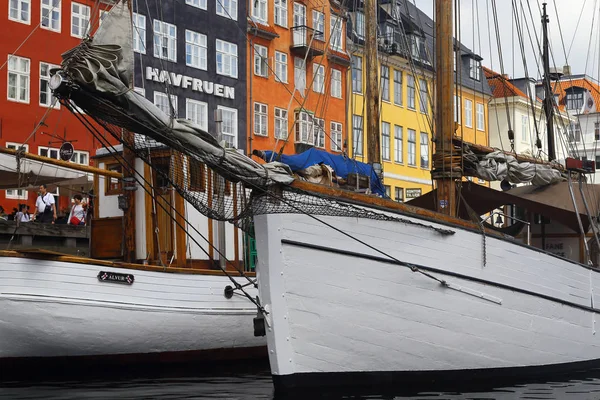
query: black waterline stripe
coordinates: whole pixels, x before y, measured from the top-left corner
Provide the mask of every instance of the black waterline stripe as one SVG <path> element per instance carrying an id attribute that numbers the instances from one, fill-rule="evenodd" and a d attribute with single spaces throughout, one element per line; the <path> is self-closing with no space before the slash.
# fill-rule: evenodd
<path id="1" fill-rule="evenodd" d="M 420 269 L 466 280 L 480 283 L 521 293 L 541 298 L 578 309 L 589 311 L 600 314 L 600 309 L 598 309 L 564 300 L 555 297 L 508 285 L 466 275 L 431 267 L 409 263 Z M 287 239 L 282 239 L 281 243 L 294 246 L 308 248 L 338 254 L 381 262 L 389 264 L 402 265 L 390 259 L 377 256 L 360 253 L 307 243 L 299 242 Z"/>

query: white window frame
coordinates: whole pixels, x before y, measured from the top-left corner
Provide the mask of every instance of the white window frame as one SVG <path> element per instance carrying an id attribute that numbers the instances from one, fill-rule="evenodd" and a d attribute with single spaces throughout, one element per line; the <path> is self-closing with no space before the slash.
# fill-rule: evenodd
<path id="1" fill-rule="evenodd" d="M 223 112 L 222 132 L 223 138 L 226 142 L 228 144 L 234 148 L 237 148 L 238 144 L 238 110 L 220 105 L 216 107 Z M 227 128 L 225 118 L 225 113 L 231 113 L 233 116 L 232 133 L 226 131 Z"/>
<path id="2" fill-rule="evenodd" d="M 342 73 L 341 71 L 334 68 L 332 68 L 331 71 L 331 96 L 335 98 L 342 98 Z"/>
<path id="3" fill-rule="evenodd" d="M 331 151 L 338 152 L 342 152 L 343 148 L 343 124 L 335 121 L 330 121 L 330 127 Z"/>
<path id="4" fill-rule="evenodd" d="M 325 41 L 325 14 L 317 10 L 312 10 L 312 27 L 314 31 L 314 40 Z"/>
<path id="5" fill-rule="evenodd" d="M 385 65 L 380 65 L 380 78 L 381 96 L 381 100 L 386 102 L 390 102 L 390 67 Z"/>
<path id="6" fill-rule="evenodd" d="M 207 10 L 207 0 L 185 0 L 185 4 L 197 8 L 204 10 Z"/>
<path id="7" fill-rule="evenodd" d="M 403 127 L 398 125 L 394 125 L 394 162 L 399 164 L 403 164 Z"/>
<path id="8" fill-rule="evenodd" d="M 314 62 L 313 67 L 313 91 L 317 93 L 324 93 L 325 68 L 324 65 L 320 65 Z"/>
<path id="9" fill-rule="evenodd" d="M 325 120 L 323 119 L 317 118 L 313 118 L 313 130 L 315 138 L 315 147 L 321 148 L 325 149 L 325 135 L 326 137 L 325 128 Z"/>
<path id="10" fill-rule="evenodd" d="M 275 79 L 277 82 L 288 83 L 288 54 L 283 52 L 275 51 Z"/>
<path id="11" fill-rule="evenodd" d="M 21 189 L 5 189 L 5 198 L 9 199 L 28 200 L 28 191 Z M 21 147 L 24 147 L 25 152 L 29 152 L 29 144 L 24 144 L 13 142 L 6 142 L 6 148 L 11 149 L 17 150 Z"/>
<path id="12" fill-rule="evenodd" d="M 146 41 L 146 16 L 141 14 L 134 13 L 132 14 L 133 36 L 133 50 L 141 54 L 146 54 L 146 50 L 147 46 Z"/>
<path id="13" fill-rule="evenodd" d="M 472 58 L 470 59 L 469 70 L 470 68 L 469 74 L 470 78 L 479 81 L 480 79 L 480 68 L 481 62 Z"/>
<path id="14" fill-rule="evenodd" d="M 154 18 L 153 23 L 153 55 L 157 58 L 173 62 L 177 62 L 177 26 Z M 163 55 L 163 49 L 166 49 L 166 55 Z M 165 39 L 166 41 L 166 47 L 165 44 Z"/>
<path id="15" fill-rule="evenodd" d="M 254 75 L 266 78 L 268 78 L 269 73 L 268 64 L 268 48 L 262 45 L 254 44 Z"/>
<path id="16" fill-rule="evenodd" d="M 407 165 L 412 167 L 416 167 L 417 166 L 416 159 L 417 161 L 416 131 L 412 129 L 408 129 L 408 145 L 407 154 L 408 156 Z"/>
<path id="17" fill-rule="evenodd" d="M 353 55 L 352 58 L 351 68 L 352 72 L 352 89 L 353 93 L 363 94 L 363 61 L 362 57 L 360 57 Z"/>
<path id="18" fill-rule="evenodd" d="M 68 161 L 75 164 L 84 165 L 89 165 L 89 152 L 85 151 L 75 150 L 70 160 Z M 81 157 L 85 155 L 85 162 L 81 162 Z"/>
<path id="19" fill-rule="evenodd" d="M 202 130 L 208 131 L 208 103 L 188 98 L 186 98 L 186 119 L 190 120 L 199 126 Z M 197 119 L 199 115 L 200 119 Z"/>
<path id="20" fill-rule="evenodd" d="M 386 161 L 391 161 L 391 124 L 388 122 L 381 122 L 381 151 L 382 159 Z"/>
<path id="21" fill-rule="evenodd" d="M 416 110 L 416 95 L 415 80 L 414 76 L 409 74 L 408 76 L 407 74 L 407 108 L 411 110 Z"/>
<path id="22" fill-rule="evenodd" d="M 202 70 L 207 70 L 208 59 L 207 48 L 207 36 L 201 33 L 186 29 L 185 31 L 186 65 L 195 68 Z M 190 60 L 187 60 L 189 56 Z"/>
<path id="23" fill-rule="evenodd" d="M 460 105 L 460 99 L 458 95 L 454 95 L 454 101 L 453 105 L 454 113 L 454 122 L 461 124 L 461 117 L 462 111 Z"/>
<path id="24" fill-rule="evenodd" d="M 55 148 L 43 146 L 38 146 L 38 155 L 42 156 L 42 151 L 45 150 L 47 151 L 47 155 L 45 157 L 53 158 L 58 160 L 59 158 L 60 160 L 60 150 L 59 148 Z M 59 187 L 57 186 L 55 191 L 53 192 L 48 191 L 54 196 L 59 196 Z M 54 152 L 54 156 L 52 156 L 51 152 Z"/>
<path id="25" fill-rule="evenodd" d="M 276 139 L 283 139 L 283 140 L 287 139 L 289 131 L 288 122 L 288 111 L 282 108 L 274 107 L 274 135 Z"/>
<path id="26" fill-rule="evenodd" d="M 217 74 L 234 78 L 238 79 L 238 48 L 236 44 L 225 41 L 220 39 L 216 39 L 216 58 Z M 221 58 L 221 65 L 219 68 L 219 58 Z"/>
<path id="27" fill-rule="evenodd" d="M 40 28 L 51 31 L 56 32 L 61 32 L 61 12 L 62 0 L 40 0 Z M 44 26 L 44 11 L 47 11 L 47 16 L 48 26 Z M 55 27 L 53 27 L 53 21 L 57 22 Z M 54 17 L 58 17 L 55 19 Z"/>
<path id="28" fill-rule="evenodd" d="M 419 79 L 419 103 L 420 111 L 423 115 L 428 113 L 429 105 L 428 92 L 428 88 L 427 83 L 425 79 Z"/>
<path id="29" fill-rule="evenodd" d="M 336 51 L 344 52 L 344 41 L 343 26 L 343 22 L 342 18 L 335 15 L 331 15 L 330 18 L 330 48 Z M 339 39 L 339 44 L 338 42 L 336 39 Z"/>
<path id="30" fill-rule="evenodd" d="M 301 111 L 296 113 L 296 125 L 295 129 L 296 133 L 296 137 L 295 139 L 296 143 L 303 143 L 311 145 L 314 145 L 314 141 L 313 116 L 307 112 Z"/>
<path id="31" fill-rule="evenodd" d="M 288 0 L 274 0 L 274 24 L 284 27 L 288 28 Z"/>
<path id="32" fill-rule="evenodd" d="M 395 187 L 395 196 L 394 200 L 401 203 L 404 202 L 404 188 L 400 187 Z"/>
<path id="33" fill-rule="evenodd" d="M 355 28 L 355 32 L 357 36 L 361 39 L 365 39 L 365 16 L 363 12 L 357 11 L 355 14 L 355 22 L 356 20 Z"/>
<path id="34" fill-rule="evenodd" d="M 223 17 L 237 21 L 238 7 L 237 0 L 218 0 L 216 3 L 216 14 Z"/>
<path id="35" fill-rule="evenodd" d="M 477 113 L 477 130 L 481 131 L 485 131 L 485 113 L 484 104 L 482 103 L 476 103 Z"/>
<path id="36" fill-rule="evenodd" d="M 71 25 L 70 30 L 71 36 L 79 38 L 83 38 L 89 33 L 90 29 L 90 24 L 91 8 L 84 4 L 73 2 L 71 4 L 71 19 L 70 17 Z M 79 33 L 74 32 L 74 26 L 73 22 L 76 17 L 78 22 L 77 28 L 78 26 Z M 75 7 L 79 7 L 79 11 L 75 11 Z M 82 11 L 87 10 L 87 15 Z"/>
<path id="37" fill-rule="evenodd" d="M 176 118 L 178 114 L 178 99 L 176 95 L 170 95 L 171 101 L 169 104 L 168 99 L 168 98 L 166 93 L 157 91 L 154 91 L 154 96 L 153 101 L 154 105 L 160 109 L 164 112 L 169 116 Z M 168 112 L 162 109 L 160 104 L 158 104 L 158 98 L 161 98 L 161 100 L 167 100 L 167 104 L 170 108 L 172 102 L 173 109 Z M 174 111 L 174 115 L 171 115 L 171 111 Z"/>
<path id="38" fill-rule="evenodd" d="M 39 95 L 38 99 L 39 101 L 39 105 L 45 107 L 49 107 L 52 103 L 53 96 L 49 86 L 50 78 L 50 70 L 54 68 L 58 68 L 60 66 L 44 62 L 40 62 L 39 67 L 39 74 L 40 78 L 39 83 Z M 46 104 L 41 101 L 41 96 L 45 92 L 49 100 Z M 53 108 L 56 109 L 60 109 L 60 102 L 56 101 Z M 47 68 L 47 74 L 45 75 L 42 74 L 42 67 L 45 65 Z M 44 91 L 42 87 L 44 81 L 46 86 L 46 90 Z"/>
<path id="39" fill-rule="evenodd" d="M 12 55 L 8 55 L 7 92 L 7 99 L 10 101 L 29 104 L 30 100 L 31 71 L 31 60 L 28 58 Z M 24 60 L 26 67 L 25 71 L 19 69 L 11 68 L 11 58 L 16 60 L 18 67 Z M 10 81 L 11 73 L 15 78 L 15 97 L 10 97 Z M 26 93 L 26 98 L 22 99 L 19 94 L 23 88 L 21 87 L 25 85 Z M 26 78 L 26 83 L 22 86 L 22 78 Z"/>
<path id="40" fill-rule="evenodd" d="M 465 99 L 464 105 L 465 115 L 465 126 L 469 128 L 473 128 L 473 105 L 472 107 L 473 102 L 469 99 Z"/>
<path id="41" fill-rule="evenodd" d="M 526 115 L 521 115 L 521 141 L 524 143 L 528 143 L 530 139 L 529 134 L 529 117 Z"/>
<path id="42" fill-rule="evenodd" d="M 11 0 L 8 0 L 8 19 L 12 21 L 29 25 L 31 24 L 31 0 L 17 0 L 17 7 L 16 9 L 18 17 L 11 17 L 11 10 L 14 8 L 11 8 Z M 28 9 L 27 14 L 27 19 L 21 19 L 23 12 L 23 5 L 26 4 Z"/>
<path id="43" fill-rule="evenodd" d="M 294 83 L 297 90 L 303 94 L 306 89 L 306 74 L 307 76 L 306 69 L 306 64 L 304 63 L 304 59 L 299 57 L 294 57 Z"/>
<path id="44" fill-rule="evenodd" d="M 352 136 L 352 144 L 353 152 L 354 156 L 362 156 L 364 151 L 363 147 L 364 139 L 364 118 L 360 115 L 353 114 L 352 127 L 353 131 Z M 360 122 L 360 124 L 357 123 Z"/>
<path id="45" fill-rule="evenodd" d="M 423 169 L 429 169 L 429 164 L 430 163 L 429 156 L 429 137 L 427 133 L 421 131 L 420 136 L 420 167 Z"/>
<path id="46" fill-rule="evenodd" d="M 268 105 L 263 103 L 255 102 L 253 106 L 254 113 L 253 117 L 254 121 L 253 126 L 253 130 L 254 134 L 259 136 L 268 137 Z"/>
<path id="47" fill-rule="evenodd" d="M 268 25 L 268 5 L 267 0 L 252 0 L 251 5 L 252 10 L 251 11 L 252 20 L 253 19 L 264 24 Z"/>

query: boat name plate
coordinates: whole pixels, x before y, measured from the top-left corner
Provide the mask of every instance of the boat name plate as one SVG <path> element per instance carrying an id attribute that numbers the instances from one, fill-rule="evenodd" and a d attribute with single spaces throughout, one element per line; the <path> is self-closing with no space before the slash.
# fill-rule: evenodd
<path id="1" fill-rule="evenodd" d="M 116 273 L 114 272 L 100 271 L 97 276 L 98 280 L 103 282 L 107 282 L 124 284 L 129 285 L 133 284 L 134 280 L 134 276 L 132 274 Z"/>

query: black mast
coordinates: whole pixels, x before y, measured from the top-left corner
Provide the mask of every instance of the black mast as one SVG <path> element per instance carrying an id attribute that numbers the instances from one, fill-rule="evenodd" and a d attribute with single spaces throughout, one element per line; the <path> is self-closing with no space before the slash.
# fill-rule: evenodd
<path id="1" fill-rule="evenodd" d="M 550 162 L 556 159 L 555 151 L 553 118 L 554 116 L 554 97 L 551 86 L 551 77 L 549 63 L 549 51 L 548 28 L 549 19 L 546 10 L 546 3 L 543 3 L 542 28 L 543 26 L 543 56 L 542 54 L 544 73 L 543 82 L 545 95 L 544 100 L 544 107 L 546 118 L 548 149 L 548 156 Z"/>

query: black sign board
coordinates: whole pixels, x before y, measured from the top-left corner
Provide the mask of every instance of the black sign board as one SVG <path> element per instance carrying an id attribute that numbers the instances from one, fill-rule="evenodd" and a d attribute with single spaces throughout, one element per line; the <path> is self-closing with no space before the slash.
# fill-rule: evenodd
<path id="1" fill-rule="evenodd" d="M 129 285 L 133 284 L 134 280 L 134 276 L 132 274 L 128 274 L 118 273 L 112 272 L 100 271 L 97 276 L 98 280 L 103 282 L 107 282 L 124 284 Z"/>
<path id="2" fill-rule="evenodd" d="M 60 159 L 64 161 L 70 161 L 74 153 L 74 149 L 73 145 L 69 142 L 64 142 L 61 146 L 59 152 Z"/>

